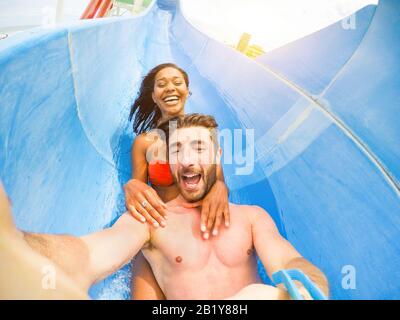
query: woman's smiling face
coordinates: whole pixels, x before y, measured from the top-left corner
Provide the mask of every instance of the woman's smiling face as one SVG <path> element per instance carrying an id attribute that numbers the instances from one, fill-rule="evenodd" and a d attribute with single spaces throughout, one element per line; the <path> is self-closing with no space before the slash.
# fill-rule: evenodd
<path id="1" fill-rule="evenodd" d="M 153 100 L 157 105 L 159 107 L 163 117 L 170 117 L 184 114 L 184 107 L 189 94 L 189 90 L 182 73 L 178 70 L 172 67 L 166 67 L 158 72 L 155 77 L 154 86 L 152 96 Z"/>

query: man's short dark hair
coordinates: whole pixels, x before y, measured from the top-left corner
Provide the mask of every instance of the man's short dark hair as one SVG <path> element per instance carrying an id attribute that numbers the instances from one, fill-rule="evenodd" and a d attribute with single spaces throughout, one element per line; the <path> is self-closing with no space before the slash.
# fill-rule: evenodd
<path id="1" fill-rule="evenodd" d="M 193 127 L 203 127 L 209 129 L 211 135 L 211 139 L 212 139 L 217 151 L 218 145 L 218 138 L 217 131 L 218 125 L 214 117 L 210 115 L 201 114 L 197 113 L 188 114 L 174 117 L 159 124 L 157 128 L 161 130 L 165 133 L 167 144 L 167 148 L 169 143 L 169 138 L 172 133 L 169 128 L 178 129 Z M 174 126 L 169 125 L 171 121 L 175 122 Z"/>

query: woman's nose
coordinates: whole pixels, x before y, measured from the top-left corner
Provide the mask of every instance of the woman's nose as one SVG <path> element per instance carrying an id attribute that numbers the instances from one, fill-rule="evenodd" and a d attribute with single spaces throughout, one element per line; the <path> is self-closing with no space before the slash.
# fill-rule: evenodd
<path id="1" fill-rule="evenodd" d="M 166 87 L 166 91 L 169 93 L 175 91 L 175 87 L 172 83 L 168 83 Z"/>

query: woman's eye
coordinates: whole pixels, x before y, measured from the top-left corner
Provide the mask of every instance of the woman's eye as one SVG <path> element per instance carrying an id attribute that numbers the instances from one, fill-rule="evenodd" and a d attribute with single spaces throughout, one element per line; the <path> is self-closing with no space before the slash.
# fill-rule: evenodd
<path id="1" fill-rule="evenodd" d="M 182 85 L 182 82 L 176 82 L 174 83 L 177 87 L 178 86 Z"/>

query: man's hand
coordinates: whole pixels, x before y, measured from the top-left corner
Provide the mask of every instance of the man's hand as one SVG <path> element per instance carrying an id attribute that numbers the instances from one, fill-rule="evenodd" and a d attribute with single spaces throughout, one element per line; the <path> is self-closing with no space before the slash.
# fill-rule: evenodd
<path id="1" fill-rule="evenodd" d="M 329 286 L 327 278 L 319 269 L 304 258 L 301 255 L 288 241 L 281 236 L 273 220 L 266 211 L 259 207 L 255 206 L 251 206 L 248 212 L 251 218 L 253 241 L 256 251 L 268 274 L 271 278 L 274 273 L 280 270 L 299 269 L 313 281 L 322 291 L 329 298 Z M 308 295 L 303 288 L 301 291 L 305 294 L 306 300 Z"/>
<path id="2" fill-rule="evenodd" d="M 302 257 L 298 257 L 288 261 L 283 269 L 297 269 L 301 270 L 304 274 L 308 276 L 313 283 L 323 292 L 326 297 L 329 297 L 329 284 L 327 279 L 325 275 L 314 265 Z M 310 295 L 301 282 L 295 281 L 296 286 L 298 287 L 300 292 L 306 300 L 312 299 Z"/>
<path id="3" fill-rule="evenodd" d="M 299 292 L 303 297 L 304 300 L 313 300 L 313 299 L 307 289 L 302 285 L 298 285 L 297 287 L 298 287 Z"/>
<path id="4" fill-rule="evenodd" d="M 131 179 L 124 185 L 125 199 L 126 206 L 132 216 L 140 222 L 145 223 L 146 221 L 156 227 L 160 226 L 165 227 L 166 225 L 166 205 L 157 194 L 155 190 L 140 180 L 135 179 Z"/>
<path id="5" fill-rule="evenodd" d="M 200 201 L 194 203 L 182 205 L 187 208 L 192 208 L 201 206 L 201 223 L 200 227 L 203 234 L 203 238 L 208 239 L 212 229 L 212 235 L 217 237 L 219 228 L 223 218 L 225 221 L 225 227 L 229 227 L 229 222 L 230 216 L 229 211 L 228 190 L 224 182 L 217 180 L 212 187 L 206 196 Z"/>

